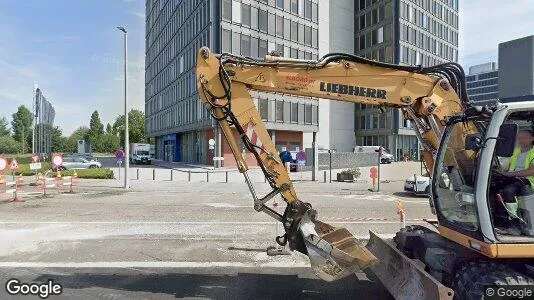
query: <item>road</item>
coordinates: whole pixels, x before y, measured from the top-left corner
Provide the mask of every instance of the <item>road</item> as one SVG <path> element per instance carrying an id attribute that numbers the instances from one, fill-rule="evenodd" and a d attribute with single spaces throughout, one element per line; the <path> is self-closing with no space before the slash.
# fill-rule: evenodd
<path id="1" fill-rule="evenodd" d="M 380 283 L 365 278 L 363 274 L 337 282 L 326 284 L 315 279 L 309 268 L 307 257 L 299 253 L 273 257 L 266 255 L 265 249 L 273 244 L 278 229 L 274 221 L 264 214 L 254 212 L 249 191 L 243 183 L 176 182 L 144 180 L 134 181 L 130 191 L 121 190 L 119 181 L 83 180 L 76 188 L 76 194 L 62 194 L 47 198 L 28 198 L 26 202 L 0 205 L 0 240 L 9 242 L 0 244 L 0 280 L 15 277 L 29 281 L 40 281 L 51 278 L 65 286 L 64 298 L 99 298 L 106 295 L 114 299 L 153 299 L 177 297 L 196 297 L 216 299 L 245 299 L 249 297 L 268 299 L 285 297 L 299 299 L 337 299 L 370 296 L 379 299 L 390 297 Z M 333 225 L 347 227 L 356 237 L 366 240 L 369 228 L 385 237 L 392 237 L 400 226 L 396 212 L 397 201 L 403 198 L 408 224 L 423 224 L 423 218 L 432 217 L 428 208 L 428 200 L 398 193 L 402 188 L 402 181 L 381 184 L 382 193 L 373 193 L 366 191 L 365 185 L 346 183 L 322 183 L 302 181 L 294 184 L 302 200 L 311 203 L 319 213 L 319 218 Z M 255 183 L 258 194 L 265 194 L 269 188 L 267 184 Z M 0 299 L 4 299 L 5 292 L 0 288 Z"/>

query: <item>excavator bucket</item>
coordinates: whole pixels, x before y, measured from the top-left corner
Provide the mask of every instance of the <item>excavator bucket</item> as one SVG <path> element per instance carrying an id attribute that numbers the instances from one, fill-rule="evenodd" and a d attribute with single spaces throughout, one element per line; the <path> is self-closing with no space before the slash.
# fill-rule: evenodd
<path id="1" fill-rule="evenodd" d="M 392 241 L 383 240 L 370 230 L 370 238 L 366 247 L 370 250 L 372 254 L 378 258 L 379 262 L 369 268 L 374 273 L 395 299 L 426 299 L 430 300 L 437 299 L 453 299 L 454 294 L 453 290 L 443 285 L 427 273 L 424 268 L 416 263 L 417 261 L 409 258 L 396 248 Z"/>
<path id="2" fill-rule="evenodd" d="M 357 271 L 364 269 L 376 263 L 378 261 L 369 250 L 364 247 L 346 228 L 337 228 L 323 222 L 315 220 L 311 221 L 309 216 L 305 214 L 300 223 L 300 231 L 303 236 L 312 268 L 316 276 L 326 281 L 334 281 L 352 274 Z"/>

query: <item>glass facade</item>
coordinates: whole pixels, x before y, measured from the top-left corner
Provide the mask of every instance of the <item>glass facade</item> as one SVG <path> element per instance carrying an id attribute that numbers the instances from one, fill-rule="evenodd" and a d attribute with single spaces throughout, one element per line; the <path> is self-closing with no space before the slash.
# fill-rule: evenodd
<path id="1" fill-rule="evenodd" d="M 197 51 L 203 46 L 208 46 L 215 52 L 226 52 L 258 58 L 275 51 L 282 56 L 303 59 L 318 59 L 318 0 L 260 0 L 254 1 L 220 0 L 146 0 L 145 100 L 146 128 L 147 136 L 156 138 L 156 157 L 159 159 L 197 163 L 206 163 L 207 136 L 206 132 L 213 129 L 214 123 L 206 109 L 201 106 L 196 89 L 195 68 Z M 291 97 L 275 94 L 259 97 L 255 94 L 260 114 L 266 118 L 268 129 L 282 129 L 278 125 L 282 123 L 291 125 L 286 130 L 309 132 L 318 130 L 318 103 L 316 99 Z"/>
<path id="2" fill-rule="evenodd" d="M 478 104 L 490 104 L 497 101 L 499 96 L 499 78 L 497 69 L 492 71 L 478 74 L 470 75 L 466 77 L 467 91 L 470 100 Z"/>
<path id="3" fill-rule="evenodd" d="M 456 62 L 458 58 L 458 0 L 355 0 L 355 51 L 357 55 L 378 61 L 406 65 L 419 65 L 428 66 L 450 61 Z M 372 107 L 356 104 L 355 113 L 356 146 L 383 146 L 399 159 L 405 158 L 414 159 L 419 159 L 419 148 L 415 134 L 411 129 L 411 122 L 403 120 L 402 114 L 399 110 L 387 109 L 383 113 Z"/>

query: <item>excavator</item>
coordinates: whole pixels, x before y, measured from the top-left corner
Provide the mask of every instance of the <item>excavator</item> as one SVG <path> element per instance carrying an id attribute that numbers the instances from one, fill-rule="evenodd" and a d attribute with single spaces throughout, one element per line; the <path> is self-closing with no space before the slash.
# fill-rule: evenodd
<path id="1" fill-rule="evenodd" d="M 464 70 L 457 63 L 446 63 L 430 67 L 397 65 L 373 61 L 350 54 L 336 53 L 327 54 L 316 61 L 285 58 L 273 53 L 260 60 L 227 53 L 215 54 L 203 46 L 197 55 L 196 80 L 200 100 L 218 123 L 251 192 L 255 210 L 265 213 L 283 224 L 284 234 L 275 238 L 277 243 L 308 256 L 312 270 L 321 280 L 334 281 L 361 270 L 370 270 L 396 299 L 483 299 L 486 286 L 533 284 L 534 260 L 534 195 L 521 196 L 516 217 L 521 219 L 521 234 L 509 236 L 496 231 L 497 218 L 504 218 L 498 199 L 500 172 L 512 153 L 519 128 L 534 127 L 534 102 L 515 102 L 482 107 L 473 105 L 467 98 Z M 405 119 L 411 120 L 417 137 L 423 149 L 422 157 L 431 177 L 430 207 L 437 219 L 427 220 L 428 226 L 409 226 L 400 230 L 393 239 L 386 240 L 371 232 L 366 246 L 346 229 L 321 222 L 317 211 L 297 195 L 295 188 L 251 96 L 252 90 L 338 101 L 371 105 L 379 107 L 400 109 Z M 249 167 L 241 154 L 238 138 L 255 158 L 272 190 L 262 197 L 256 193 L 248 174 Z M 266 204 L 275 197 L 280 197 L 287 203 L 283 213 L 278 213 Z"/>

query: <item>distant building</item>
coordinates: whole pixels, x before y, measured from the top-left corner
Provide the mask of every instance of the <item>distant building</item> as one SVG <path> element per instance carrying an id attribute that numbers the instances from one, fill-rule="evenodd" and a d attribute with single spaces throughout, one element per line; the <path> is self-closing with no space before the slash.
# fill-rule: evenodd
<path id="1" fill-rule="evenodd" d="M 226 167 L 235 163 L 228 145 L 222 140 L 219 126 L 200 102 L 196 89 L 195 68 L 197 51 L 203 46 L 209 46 L 214 53 L 230 52 L 238 55 L 262 58 L 272 51 L 277 51 L 285 57 L 314 60 L 319 58 L 319 15 L 318 0 L 251 0 L 247 1 L 225 0 L 172 1 L 158 0 L 146 0 L 145 110 L 147 137 L 155 137 L 155 158 L 170 161 L 212 165 L 214 156 L 223 156 Z M 295 150 L 304 148 L 304 135 L 310 135 L 318 131 L 319 113 L 318 100 L 307 97 L 299 97 L 270 93 L 254 92 L 252 96 L 275 144 L 277 149 Z M 253 165 L 255 161 L 250 153 L 246 153 L 248 162 Z M 216 142 L 213 150 L 208 143 L 212 137 Z"/>
<path id="2" fill-rule="evenodd" d="M 534 35 L 506 42 L 499 44 L 499 98 L 501 102 L 515 101 L 520 100 L 534 100 Z"/>
<path id="3" fill-rule="evenodd" d="M 490 62 L 484 64 L 476 65 L 469 68 L 469 74 L 466 78 L 468 96 L 471 101 L 478 105 L 483 105 L 495 103 L 499 98 L 499 72 L 495 62 Z"/>
<path id="4" fill-rule="evenodd" d="M 373 1 L 369 0 L 355 0 L 355 53 L 360 56 L 379 61 L 405 65 L 418 65 L 429 66 L 458 60 L 458 0 L 421 0 L 417 1 L 399 0 Z M 382 146 L 389 150 L 398 159 L 406 156 L 419 159 L 419 145 L 410 121 L 403 119 L 402 115 L 398 109 L 387 109 L 385 113 L 381 113 L 377 108 L 371 106 L 356 104 L 355 109 L 355 125 L 356 145 L 365 146 Z"/>

